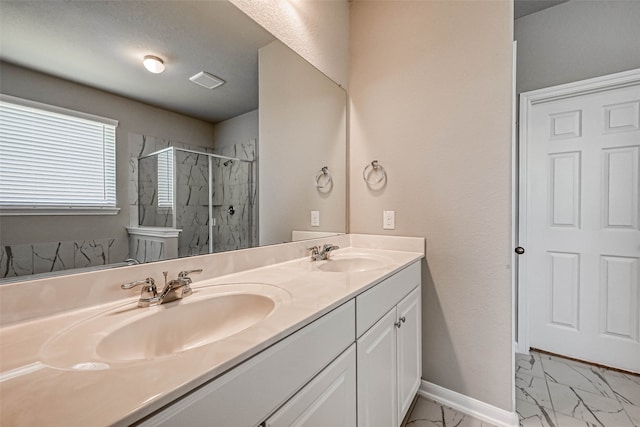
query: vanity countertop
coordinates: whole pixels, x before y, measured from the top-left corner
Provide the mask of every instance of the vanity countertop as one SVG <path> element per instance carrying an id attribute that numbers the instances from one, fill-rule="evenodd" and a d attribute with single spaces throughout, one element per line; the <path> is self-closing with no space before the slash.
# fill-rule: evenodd
<path id="1" fill-rule="evenodd" d="M 418 251 L 421 239 L 414 239 L 408 250 L 398 250 L 402 245 L 390 244 L 391 249 L 373 249 L 361 235 L 362 248 L 352 245 L 334 252 L 334 258 L 359 256 L 378 257 L 385 260 L 385 265 L 364 271 L 350 272 L 329 272 L 318 269 L 325 261 L 313 262 L 306 257 L 193 282 L 194 297 L 205 290 L 232 285 L 261 284 L 277 289 L 278 306 L 266 319 L 224 339 L 184 351 L 147 360 L 109 361 L 102 363 L 70 357 L 68 363 L 63 362 L 66 356 L 82 353 L 76 346 L 56 351 L 47 350 L 47 344 L 62 332 L 107 312 L 127 310 L 148 310 L 153 308 L 137 308 L 137 296 L 90 306 L 3 326 L 0 330 L 0 421 L 2 425 L 22 426 L 45 425 L 87 426 L 128 425 L 169 403 L 196 387 L 214 378 L 294 332 L 405 267 L 424 257 L 424 250 Z M 384 238 L 376 237 L 376 247 L 384 247 Z M 169 304 L 181 304 L 187 298 Z M 256 256 L 260 255 L 260 248 L 256 248 Z"/>

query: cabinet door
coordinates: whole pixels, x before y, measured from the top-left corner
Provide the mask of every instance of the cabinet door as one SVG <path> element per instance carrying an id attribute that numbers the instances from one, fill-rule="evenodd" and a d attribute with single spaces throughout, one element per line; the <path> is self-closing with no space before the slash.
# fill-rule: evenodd
<path id="1" fill-rule="evenodd" d="M 326 368 L 269 419 L 265 423 L 265 427 L 352 427 L 356 425 L 356 356 L 355 343 Z"/>
<path id="2" fill-rule="evenodd" d="M 358 398 L 358 427 L 396 427 L 398 418 L 397 413 L 396 370 L 396 309 L 393 308 L 357 341 L 357 368 L 358 378 L 357 382 Z"/>
<path id="3" fill-rule="evenodd" d="M 421 380 L 421 368 L 422 364 L 421 351 L 421 289 L 419 285 L 397 305 L 398 326 L 397 331 L 397 371 L 398 409 L 398 426 L 402 422 L 418 390 Z"/>

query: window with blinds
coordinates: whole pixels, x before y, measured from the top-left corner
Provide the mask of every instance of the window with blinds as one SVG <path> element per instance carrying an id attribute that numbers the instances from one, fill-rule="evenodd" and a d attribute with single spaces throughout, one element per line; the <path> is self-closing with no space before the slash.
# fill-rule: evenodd
<path id="1" fill-rule="evenodd" d="M 25 213 L 42 210 L 59 211 L 102 211 L 116 213 L 115 142 L 115 132 L 117 121 L 8 96 L 0 95 L 0 213 Z"/>
<path id="2" fill-rule="evenodd" d="M 169 208 L 173 207 L 173 162 L 174 158 L 173 154 L 173 150 L 169 149 L 159 153 L 157 156 L 158 190 L 158 207 Z"/>

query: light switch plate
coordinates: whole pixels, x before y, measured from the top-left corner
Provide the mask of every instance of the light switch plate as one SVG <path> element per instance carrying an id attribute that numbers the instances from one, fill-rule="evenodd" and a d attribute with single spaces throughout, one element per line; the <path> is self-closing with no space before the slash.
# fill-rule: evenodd
<path id="1" fill-rule="evenodd" d="M 395 229 L 395 211 L 383 211 L 383 229 L 391 229 L 391 230 Z"/>
<path id="2" fill-rule="evenodd" d="M 315 227 L 319 227 L 320 225 L 320 211 L 311 211 L 311 226 Z"/>

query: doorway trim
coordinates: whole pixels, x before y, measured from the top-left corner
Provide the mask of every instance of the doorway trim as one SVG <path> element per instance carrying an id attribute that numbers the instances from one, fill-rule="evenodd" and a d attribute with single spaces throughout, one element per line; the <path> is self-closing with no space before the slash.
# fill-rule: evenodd
<path id="1" fill-rule="evenodd" d="M 518 246 L 527 248 L 527 164 L 527 154 L 530 111 L 534 105 L 594 93 L 636 85 L 640 83 L 640 68 L 627 71 L 531 91 L 520 93 L 520 102 L 519 125 L 517 148 L 518 152 L 518 171 L 516 177 L 518 192 L 517 212 L 516 218 L 518 225 Z M 526 254 L 517 257 L 517 293 L 518 297 L 517 318 L 517 333 L 516 352 L 528 354 L 530 346 L 527 302 L 527 289 L 526 276 L 527 266 Z"/>

